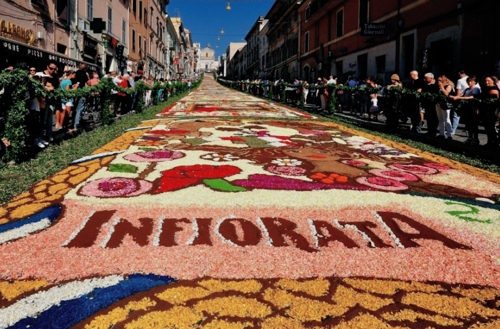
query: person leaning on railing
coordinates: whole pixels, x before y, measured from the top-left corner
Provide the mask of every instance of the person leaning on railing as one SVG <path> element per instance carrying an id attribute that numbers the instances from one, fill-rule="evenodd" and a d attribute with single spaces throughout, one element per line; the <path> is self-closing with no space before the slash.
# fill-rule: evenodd
<path id="1" fill-rule="evenodd" d="M 468 138 L 465 142 L 465 144 L 470 145 L 479 145 L 479 141 L 478 137 L 479 131 L 478 127 L 479 125 L 479 110 L 477 104 L 473 101 L 480 96 L 480 90 L 477 84 L 477 78 L 472 75 L 467 78 L 468 89 L 467 87 L 462 93 L 462 95 L 453 96 L 449 97 L 453 100 L 467 100 L 468 102 L 462 105 L 462 117 L 464 117 L 466 129 L 468 133 Z"/>

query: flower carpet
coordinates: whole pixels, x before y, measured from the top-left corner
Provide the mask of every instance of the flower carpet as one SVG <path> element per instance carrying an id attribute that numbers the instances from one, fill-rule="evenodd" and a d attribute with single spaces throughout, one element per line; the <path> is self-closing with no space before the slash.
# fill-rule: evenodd
<path id="1" fill-rule="evenodd" d="M 329 122 L 280 105 L 278 110 L 262 101 L 232 101 L 226 94 L 242 98 L 206 77 L 200 88 L 153 120 L 143 122 L 85 158 L 79 159 L 57 174 L 35 184 L 31 190 L 14 198 L 0 210 L 0 328 L 410 328 L 500 328 L 500 176 Z M 215 107 L 215 111 L 189 112 L 208 105 Z M 204 96 L 198 104 L 193 94 Z"/>

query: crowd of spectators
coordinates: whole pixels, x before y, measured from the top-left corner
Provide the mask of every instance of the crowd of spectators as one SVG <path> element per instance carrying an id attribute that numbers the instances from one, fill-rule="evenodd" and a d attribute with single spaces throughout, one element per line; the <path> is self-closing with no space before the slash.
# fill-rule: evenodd
<path id="1" fill-rule="evenodd" d="M 331 97 L 336 97 L 336 111 L 346 113 L 369 120 L 379 120 L 379 115 L 384 114 L 384 110 L 393 105 L 387 95 L 388 91 L 392 88 L 405 88 L 414 94 L 425 93 L 432 95 L 440 95 L 445 97 L 406 97 L 399 105 L 397 112 L 397 123 L 405 123 L 410 122 L 409 129 L 416 134 L 425 133 L 422 128 L 426 128 L 425 134 L 433 138 L 452 139 L 456 132 L 460 122 L 465 125 L 465 131 L 467 135 L 466 144 L 474 146 L 479 144 L 479 126 L 483 126 L 487 137 L 486 147 L 499 149 L 500 83 L 498 78 L 492 75 L 486 75 L 480 80 L 474 75 L 469 75 L 463 70 L 457 72 L 456 83 L 453 78 L 445 75 L 434 76 L 431 72 L 425 73 L 422 80 L 419 76 L 418 70 L 409 72 L 410 79 L 403 83 L 398 74 L 393 74 L 390 78 L 390 83 L 385 86 L 378 84 L 375 78 L 371 77 L 360 79 L 351 76 L 344 79 L 331 76 L 327 79 L 322 77 L 313 82 L 296 79 L 292 81 L 284 81 L 283 79 L 246 81 L 242 86 L 243 90 L 268 98 L 271 89 L 276 100 L 297 105 L 301 104 L 301 96 L 306 106 L 312 106 L 325 113 L 329 113 L 329 103 Z M 346 91 L 335 86 L 360 87 Z M 372 93 L 364 92 L 371 89 Z"/>
<path id="2" fill-rule="evenodd" d="M 34 149 L 45 149 L 54 139 L 54 134 L 60 134 L 66 136 L 70 136 L 80 129 L 84 129 L 88 122 L 82 122 L 82 116 L 85 111 L 92 111 L 99 112 L 101 104 L 98 91 L 87 97 L 79 97 L 75 99 L 46 99 L 36 94 L 34 90 L 30 90 L 26 96 L 27 107 L 29 111 L 27 119 L 27 129 L 29 136 L 27 144 Z M 156 82 L 163 84 L 174 80 L 155 79 L 151 76 L 139 75 L 134 72 L 123 74 L 112 71 L 101 77 L 98 72 L 89 70 L 84 63 L 80 64 L 77 70 L 67 67 L 60 73 L 58 65 L 55 61 L 49 61 L 45 68 L 41 69 L 33 66 L 27 67 L 30 78 L 39 81 L 47 91 L 59 89 L 66 90 L 73 90 L 96 85 L 103 79 L 111 79 L 115 85 L 133 91 L 129 94 L 115 90 L 112 91 L 113 105 L 110 110 L 116 118 L 128 113 L 132 113 L 138 98 L 137 91 L 134 90 L 137 82 L 142 80 L 147 85 L 153 87 Z M 0 158 L 5 152 L 6 148 L 10 146 L 10 142 L 5 138 L 1 138 L 0 147 Z M 152 106 L 152 90 L 147 90 L 144 100 L 144 107 Z M 167 88 L 168 93 L 163 96 L 163 89 L 160 89 L 157 96 L 161 102 L 165 96 L 170 96 L 171 88 Z M 0 97 L 9 97 L 1 91 Z M 12 66 L 7 70 L 14 70 Z"/>

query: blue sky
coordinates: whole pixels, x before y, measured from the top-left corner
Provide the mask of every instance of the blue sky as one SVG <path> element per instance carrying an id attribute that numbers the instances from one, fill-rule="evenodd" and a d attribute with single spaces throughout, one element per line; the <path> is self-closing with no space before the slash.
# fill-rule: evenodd
<path id="1" fill-rule="evenodd" d="M 169 15 L 173 17 L 180 16 L 182 19 L 184 27 L 191 31 L 193 38 L 193 42 L 199 42 L 204 49 L 209 43 L 216 52 L 216 57 L 222 55 L 230 42 L 243 42 L 246 35 L 260 15 L 265 16 L 274 2 L 274 0 L 235 0 L 229 1 L 232 9 L 229 11 L 225 9 L 228 1 L 224 0 L 171 0 L 167 8 Z M 225 34 L 221 34 L 221 29 L 224 29 Z M 220 40 L 216 39 L 220 36 Z"/>

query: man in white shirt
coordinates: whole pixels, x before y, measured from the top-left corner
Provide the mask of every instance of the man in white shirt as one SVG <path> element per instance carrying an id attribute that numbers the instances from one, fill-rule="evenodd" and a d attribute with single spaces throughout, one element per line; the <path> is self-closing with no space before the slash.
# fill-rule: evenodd
<path id="1" fill-rule="evenodd" d="M 334 84 L 335 86 L 336 82 L 332 75 L 331 76 L 330 74 L 329 79 L 327 82 L 328 85 Z"/>

